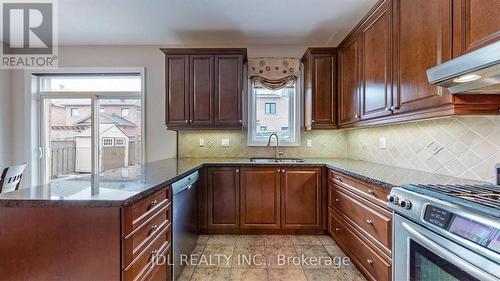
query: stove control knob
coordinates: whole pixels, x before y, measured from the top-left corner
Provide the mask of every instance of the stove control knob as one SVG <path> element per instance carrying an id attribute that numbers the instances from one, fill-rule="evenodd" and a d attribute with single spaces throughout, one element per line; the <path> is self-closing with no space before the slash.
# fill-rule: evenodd
<path id="1" fill-rule="evenodd" d="M 399 198 L 395 195 L 388 195 L 387 198 L 388 202 L 394 204 L 396 204 L 397 205 L 399 201 Z"/>
<path id="2" fill-rule="evenodd" d="M 411 209 L 411 202 L 408 200 L 404 200 L 400 202 L 399 205 L 399 206 L 408 210 Z"/>

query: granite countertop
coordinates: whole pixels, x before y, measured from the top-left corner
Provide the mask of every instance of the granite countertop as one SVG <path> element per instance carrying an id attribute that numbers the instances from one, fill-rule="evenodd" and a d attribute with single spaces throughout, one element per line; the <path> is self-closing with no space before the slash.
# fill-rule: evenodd
<path id="1" fill-rule="evenodd" d="M 342 158 L 319 158 L 311 159 L 305 158 L 306 163 L 251 163 L 248 158 L 180 158 L 178 159 L 167 159 L 148 163 L 138 166 L 126 167 L 108 171 L 93 175 L 80 176 L 53 181 L 48 184 L 6 193 L 0 194 L 0 207 L 119 207 L 128 205 L 199 169 L 204 165 L 215 166 L 277 165 L 282 166 L 324 166 L 368 182 L 389 188 L 401 185 L 405 183 L 439 183 L 443 184 L 482 183 L 474 181 L 439 175 L 431 173 Z"/>

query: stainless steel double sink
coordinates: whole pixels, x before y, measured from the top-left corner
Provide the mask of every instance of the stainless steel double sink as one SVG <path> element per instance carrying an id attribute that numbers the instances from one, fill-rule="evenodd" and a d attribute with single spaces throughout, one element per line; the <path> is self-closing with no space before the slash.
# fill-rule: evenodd
<path id="1" fill-rule="evenodd" d="M 250 162 L 255 163 L 302 163 L 307 162 L 303 159 L 297 158 L 250 158 Z"/>

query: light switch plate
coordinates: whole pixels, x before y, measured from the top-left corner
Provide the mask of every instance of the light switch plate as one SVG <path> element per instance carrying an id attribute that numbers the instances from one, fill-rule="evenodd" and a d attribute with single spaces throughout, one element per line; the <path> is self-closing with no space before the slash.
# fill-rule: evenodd
<path id="1" fill-rule="evenodd" d="M 204 147 L 205 145 L 204 139 L 202 138 L 200 138 L 199 141 L 199 145 L 200 147 Z"/>
<path id="2" fill-rule="evenodd" d="M 311 139 L 307 139 L 306 142 L 306 147 L 311 148 L 312 146 L 312 140 Z"/>
<path id="3" fill-rule="evenodd" d="M 382 149 L 386 149 L 386 138 L 382 137 L 379 139 L 379 148 Z"/>
<path id="4" fill-rule="evenodd" d="M 224 137 L 221 141 L 221 146 L 224 147 L 228 147 L 229 145 L 229 139 L 225 138 Z"/>

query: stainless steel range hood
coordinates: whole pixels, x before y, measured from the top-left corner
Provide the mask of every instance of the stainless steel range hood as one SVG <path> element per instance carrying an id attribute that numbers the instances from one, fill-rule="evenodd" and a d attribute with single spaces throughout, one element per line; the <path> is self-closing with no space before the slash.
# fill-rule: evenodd
<path id="1" fill-rule="evenodd" d="M 476 50 L 431 68 L 427 70 L 427 75 L 429 83 L 439 86 L 447 88 L 451 94 L 462 93 L 493 94 L 500 94 L 500 40 L 489 45 Z"/>

